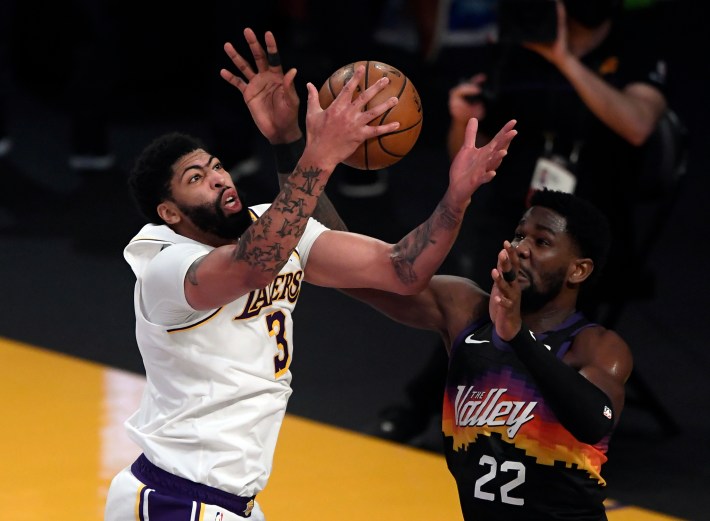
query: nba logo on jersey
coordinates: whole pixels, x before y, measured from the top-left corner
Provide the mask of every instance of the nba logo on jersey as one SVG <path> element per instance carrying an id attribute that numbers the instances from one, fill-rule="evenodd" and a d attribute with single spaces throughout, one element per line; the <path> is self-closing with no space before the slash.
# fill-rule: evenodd
<path id="1" fill-rule="evenodd" d="M 611 409 L 607 406 L 604 406 L 604 408 L 603 412 L 604 416 L 611 420 L 612 417 L 612 413 Z"/>
<path id="2" fill-rule="evenodd" d="M 220 512 L 218 512 L 215 516 L 215 517 L 214 521 L 223 521 L 223 514 Z"/>

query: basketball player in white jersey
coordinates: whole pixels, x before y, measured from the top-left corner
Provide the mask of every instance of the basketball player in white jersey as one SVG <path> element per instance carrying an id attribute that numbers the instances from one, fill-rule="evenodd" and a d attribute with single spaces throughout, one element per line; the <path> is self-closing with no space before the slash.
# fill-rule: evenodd
<path id="1" fill-rule="evenodd" d="M 128 243 L 124 253 L 137 278 L 135 289 L 136 338 L 146 370 L 147 384 L 140 407 L 126 422 L 127 432 L 143 453 L 112 480 L 105 509 L 105 521 L 175 521 L 265 519 L 255 498 L 268 481 L 277 438 L 291 391 L 290 365 L 294 354 L 292 313 L 304 282 L 339 288 L 375 288 L 399 294 L 413 294 L 424 288 L 447 254 L 458 233 L 464 213 L 476 188 L 492 179 L 515 134 L 511 121 L 486 148 L 475 148 L 476 124 L 472 123 L 463 149 L 450 168 L 448 189 L 430 218 L 394 245 L 353 233 L 330 230 L 311 217 L 336 164 L 347 158 L 365 140 L 397 129 L 398 123 L 371 127 L 367 123 L 396 104 L 395 97 L 364 112 L 362 107 L 387 84 L 382 80 L 351 101 L 354 89 L 365 71 L 361 67 L 327 110 L 320 108 L 317 89 L 309 83 L 305 143 L 297 120 L 298 100 L 293 83 L 295 69 L 283 75 L 273 34 L 266 32 L 267 54 L 250 29 L 244 31 L 255 61 L 257 71 L 228 44 L 225 48 L 245 79 L 223 70 L 222 75 L 240 90 L 257 124 L 275 148 L 278 172 L 291 172 L 273 203 L 246 208 L 228 171 L 194 137 L 176 133 L 160 136 L 141 153 L 131 174 L 130 185 L 138 206 L 150 222 Z"/>

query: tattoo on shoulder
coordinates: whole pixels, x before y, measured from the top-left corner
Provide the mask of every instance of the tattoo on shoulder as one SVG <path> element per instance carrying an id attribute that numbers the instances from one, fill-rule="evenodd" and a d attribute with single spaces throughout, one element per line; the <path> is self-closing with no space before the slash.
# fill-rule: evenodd
<path id="1" fill-rule="evenodd" d="M 205 257 L 203 256 L 198 259 L 192 263 L 187 272 L 186 277 L 189 283 L 194 286 L 198 285 L 197 275 L 197 271 L 200 265 Z"/>

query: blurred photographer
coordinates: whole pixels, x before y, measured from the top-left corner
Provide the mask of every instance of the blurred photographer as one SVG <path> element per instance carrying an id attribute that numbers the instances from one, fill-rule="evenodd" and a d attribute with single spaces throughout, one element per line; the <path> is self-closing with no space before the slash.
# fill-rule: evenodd
<path id="1" fill-rule="evenodd" d="M 448 134 L 448 153 L 461 148 L 466 122 L 474 116 L 480 120 L 478 139 L 484 143 L 491 131 L 510 119 L 517 119 L 519 134 L 495 181 L 479 190 L 476 208 L 468 214 L 458 247 L 457 272 L 478 281 L 490 280 L 490 260 L 514 227 L 533 190 L 544 187 L 570 192 L 589 200 L 606 213 L 614 228 L 610 259 L 598 284 L 580 295 L 579 308 L 596 321 L 610 328 L 624 303 L 644 290 L 642 254 L 635 249 L 633 201 L 642 184 L 643 147 L 666 109 L 666 63 L 653 49 L 658 42 L 650 38 L 629 37 L 628 14 L 622 10 L 621 0 L 498 0 L 498 41 L 490 46 L 484 70 L 473 70 L 469 80 L 453 87 L 449 94 L 450 124 Z M 427 367 L 406 386 L 409 403 L 387 407 L 380 413 L 379 434 L 388 439 L 408 442 L 424 431 L 440 406 L 446 363 L 441 346 L 436 346 Z"/>
<path id="2" fill-rule="evenodd" d="M 667 63 L 651 51 L 651 42 L 626 39 L 620 0 L 499 0 L 500 42 L 491 49 L 489 70 L 452 89 L 449 98 L 451 121 L 448 138 L 449 151 L 461 146 L 466 121 L 471 117 L 479 118 L 483 132 L 514 116 L 519 122 L 519 139 L 497 182 L 488 186 L 486 203 L 472 219 L 474 243 L 470 245 L 475 281 L 489 272 L 487 261 L 524 207 L 532 190 L 544 187 L 571 192 L 591 201 L 603 210 L 614 224 L 612 256 L 598 290 L 585 296 L 586 311 L 602 321 L 609 304 L 601 296 L 614 301 L 618 293 L 634 291 L 633 273 L 638 273 L 637 253 L 634 249 L 632 202 L 638 184 L 643 162 L 643 145 L 652 134 L 667 105 L 665 93 Z M 536 23 L 531 23 L 532 9 L 540 11 Z M 531 39 L 525 40 L 527 30 Z"/>

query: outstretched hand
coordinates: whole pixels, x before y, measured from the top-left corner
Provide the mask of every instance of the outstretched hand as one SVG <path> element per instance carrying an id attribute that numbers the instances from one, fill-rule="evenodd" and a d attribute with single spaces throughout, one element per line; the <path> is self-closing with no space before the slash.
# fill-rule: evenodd
<path id="1" fill-rule="evenodd" d="M 256 73 L 250 63 L 237 52 L 231 43 L 225 43 L 224 50 L 241 73 L 243 78 L 226 69 L 220 71 L 220 76 L 240 91 L 258 128 L 271 144 L 289 143 L 300 138 L 302 133 L 298 123 L 299 99 L 293 82 L 297 72 L 294 67 L 284 74 L 274 36 L 269 30 L 265 34 L 266 52 L 259 42 L 253 30 L 246 27 L 244 35 L 252 53 L 256 68 Z"/>
<path id="2" fill-rule="evenodd" d="M 384 76 L 353 99 L 355 93 L 365 73 L 365 67 L 361 65 L 356 68 L 353 76 L 344 86 L 330 105 L 325 110 L 321 107 L 317 88 L 311 83 L 307 83 L 308 95 L 308 102 L 306 119 L 307 139 L 307 147 L 318 151 L 322 164 L 333 168 L 353 154 L 360 144 L 369 139 L 397 130 L 400 122 L 393 122 L 382 125 L 370 125 L 371 122 L 396 105 L 398 101 L 398 97 L 391 97 L 383 102 L 364 110 L 366 106 L 390 81 Z"/>
<path id="3" fill-rule="evenodd" d="M 521 311 L 520 307 L 521 301 L 521 289 L 518 279 L 520 263 L 517 251 L 506 239 L 503 249 L 499 252 L 497 266 L 492 270 L 491 274 L 494 282 L 489 303 L 489 313 L 492 321 L 500 338 L 507 341 L 513 338 L 518 332 L 522 325 Z"/>
<path id="4" fill-rule="evenodd" d="M 512 140 L 518 134 L 514 128 L 516 121 L 512 120 L 505 124 L 490 142 L 480 148 L 476 147 L 476 136 L 478 129 L 478 120 L 472 117 L 467 125 L 463 144 L 454 158 L 451 165 L 449 174 L 450 178 L 449 189 L 459 203 L 468 201 L 474 192 L 482 185 L 492 180 L 505 155 Z"/>

